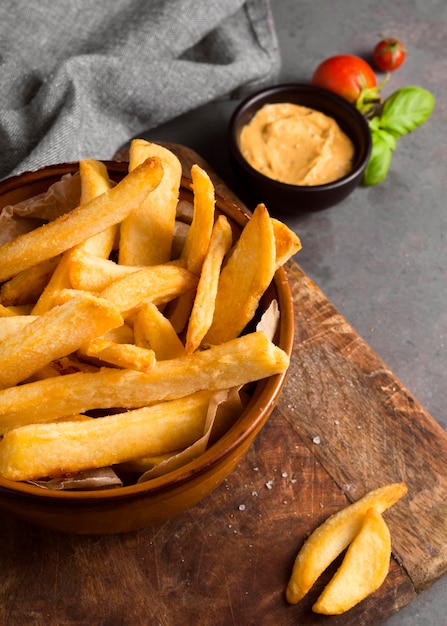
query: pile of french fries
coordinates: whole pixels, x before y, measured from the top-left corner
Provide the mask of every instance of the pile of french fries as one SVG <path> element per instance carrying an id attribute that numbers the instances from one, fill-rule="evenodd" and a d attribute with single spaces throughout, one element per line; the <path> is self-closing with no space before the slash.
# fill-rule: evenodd
<path id="1" fill-rule="evenodd" d="M 181 161 L 165 147 L 138 139 L 130 145 L 129 170 L 119 183 L 112 183 L 104 163 L 89 158 L 79 162 L 80 189 L 79 207 L 0 246 L 0 474 L 11 481 L 35 481 L 128 463 L 147 468 L 187 450 L 204 437 L 217 394 L 286 371 L 290 360 L 263 330 L 245 331 L 278 267 L 300 249 L 299 238 L 282 223 L 270 217 L 265 205 L 259 205 L 237 239 L 226 216 L 215 212 L 215 190 L 209 175 L 196 164 L 191 169 L 193 200 L 191 221 L 179 246 L 177 217 L 182 173 Z"/>

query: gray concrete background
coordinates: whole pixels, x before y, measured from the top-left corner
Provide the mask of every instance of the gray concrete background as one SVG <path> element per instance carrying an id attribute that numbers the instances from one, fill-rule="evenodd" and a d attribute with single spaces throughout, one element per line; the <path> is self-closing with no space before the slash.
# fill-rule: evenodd
<path id="1" fill-rule="evenodd" d="M 447 430 L 446 392 L 447 383 L 447 2 L 441 0 L 273 0 L 272 6 L 282 59 L 280 82 L 308 82 L 319 61 L 334 54 L 351 53 L 367 57 L 371 52 L 380 34 L 401 37 L 408 49 L 408 57 L 404 65 L 392 76 L 384 94 L 406 85 L 418 85 L 432 91 L 436 98 L 435 112 L 425 125 L 399 140 L 388 177 L 380 186 L 360 189 L 339 206 L 320 213 L 302 215 L 288 221 L 301 237 L 303 248 L 296 259 L 334 304 L 439 423 Z M 200 152 L 228 184 L 239 192 L 238 184 L 229 165 L 226 138 L 228 120 L 237 103 L 226 101 L 207 106 L 148 133 L 148 139 L 180 142 Z M 447 576 L 386 622 L 388 626 L 447 625 Z"/>

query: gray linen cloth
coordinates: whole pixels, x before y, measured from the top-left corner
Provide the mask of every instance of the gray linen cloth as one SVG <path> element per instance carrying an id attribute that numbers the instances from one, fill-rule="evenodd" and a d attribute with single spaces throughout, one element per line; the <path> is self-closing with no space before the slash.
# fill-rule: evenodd
<path id="1" fill-rule="evenodd" d="M 108 159 L 131 138 L 192 109 L 220 98 L 238 95 L 273 81 L 279 69 L 279 53 L 268 0 L 2 0 L 0 6 L 0 178 L 45 165 L 88 157 Z"/>

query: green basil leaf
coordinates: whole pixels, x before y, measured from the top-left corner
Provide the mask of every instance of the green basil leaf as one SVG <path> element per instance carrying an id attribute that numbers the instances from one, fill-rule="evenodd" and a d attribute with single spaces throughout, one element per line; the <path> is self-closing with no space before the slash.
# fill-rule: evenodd
<path id="1" fill-rule="evenodd" d="M 396 137 L 392 134 L 391 134 L 386 130 L 379 127 L 375 130 L 373 130 L 372 136 L 374 142 L 374 134 L 376 137 L 376 142 L 378 137 L 386 144 L 391 151 L 395 151 L 397 144 Z"/>
<path id="2" fill-rule="evenodd" d="M 398 137 L 408 133 L 414 130 L 425 122 L 432 112 L 435 104 L 435 99 L 432 93 L 425 89 L 413 86 L 408 86 L 399 89 L 385 100 L 380 118 L 380 126 L 394 136 Z"/>
<path id="3" fill-rule="evenodd" d="M 381 183 L 385 178 L 388 172 L 391 163 L 392 153 L 387 141 L 380 132 L 372 131 L 372 148 L 371 155 L 363 176 L 363 184 L 367 186 L 372 186 Z"/>
<path id="4" fill-rule="evenodd" d="M 380 117 L 376 116 L 369 120 L 369 126 L 371 131 L 380 131 L 381 127 L 381 124 Z"/>

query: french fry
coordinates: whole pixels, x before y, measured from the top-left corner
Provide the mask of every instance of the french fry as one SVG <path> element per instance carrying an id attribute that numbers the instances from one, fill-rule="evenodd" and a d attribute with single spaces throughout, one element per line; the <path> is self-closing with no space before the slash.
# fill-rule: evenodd
<path id="1" fill-rule="evenodd" d="M 214 222 L 215 202 L 215 195 L 213 183 L 207 173 L 197 165 L 193 165 L 191 169 L 192 185 L 194 196 L 193 219 L 187 234 L 181 257 L 186 260 L 188 270 L 199 276 L 209 245 Z M 179 333 L 184 329 L 192 308 L 195 294 L 191 291 L 181 297 L 172 304 L 169 311 L 169 317 L 175 329 Z"/>
<path id="2" fill-rule="evenodd" d="M 334 576 L 325 588 L 311 609 L 317 613 L 329 615 L 338 615 L 347 611 L 378 589 L 384 581 L 389 571 L 391 552 L 391 538 L 389 529 L 381 514 L 373 507 L 366 511 L 359 531 L 348 548 L 341 565 Z"/>
<path id="3" fill-rule="evenodd" d="M 71 286 L 75 289 L 90 291 L 95 292 L 103 290 L 116 280 L 133 273 L 142 269 L 142 266 L 130 266 L 118 264 L 111 260 L 98 257 L 76 247 L 69 252 L 70 258 L 68 268 L 68 273 Z M 186 265 L 179 259 L 169 262 L 163 265 L 172 265 L 178 267 L 183 267 Z"/>
<path id="4" fill-rule="evenodd" d="M 195 288 L 198 281 L 197 277 L 185 268 L 174 265 L 165 264 L 142 268 L 136 272 L 131 273 L 116 280 L 100 292 L 100 296 L 112 302 L 125 318 L 135 312 L 143 302 L 152 302 L 157 305 L 168 302 L 178 296 Z"/>
<path id="5" fill-rule="evenodd" d="M 137 204 L 142 202 L 152 190 L 156 188 L 163 176 L 163 169 L 159 159 L 154 158 L 148 160 L 131 172 L 119 183 L 108 192 L 48 223 L 0 246 L 0 281 L 4 281 L 22 271 L 38 263 L 58 255 L 103 230 L 123 220 Z"/>
<path id="6" fill-rule="evenodd" d="M 33 480 L 50 476 L 57 476 L 90 468 L 103 467 L 147 456 L 153 456 L 188 446 L 202 435 L 211 392 L 203 391 L 183 398 L 131 411 L 89 420 L 64 421 L 48 424 L 33 424 L 8 431 L 0 443 L 0 474 L 11 480 Z"/>
<path id="7" fill-rule="evenodd" d="M 94 408 L 136 408 L 163 401 L 179 398 L 206 389 L 213 391 L 238 387 L 247 383 L 284 372 L 289 364 L 289 358 L 283 350 L 272 343 L 263 332 L 255 332 L 236 339 L 230 342 L 172 360 L 158 361 L 152 370 L 146 373 L 125 369 L 102 368 L 98 373 L 78 373 L 0 390 L 0 434 L 11 428 L 35 422 L 48 422 L 70 414 L 83 413 Z"/>
<path id="8" fill-rule="evenodd" d="M 273 225 L 265 205 L 257 205 L 252 217 L 245 226 L 231 253 L 228 261 L 221 272 L 217 291 L 213 321 L 204 338 L 204 343 L 217 344 L 230 340 L 238 336 L 253 317 L 258 306 L 260 298 L 272 281 L 276 268 L 276 246 Z"/>
<path id="9" fill-rule="evenodd" d="M 169 150 L 160 145 L 148 142 L 141 139 L 135 139 L 131 142 L 129 154 L 130 161 L 128 170 L 132 171 L 147 158 L 155 156 L 161 160 L 164 172 L 163 178 L 159 186 L 122 221 L 120 231 L 119 263 L 125 265 L 157 265 L 162 264 L 170 260 L 177 204 L 182 172 L 182 167 L 178 158 Z"/>
<path id="10" fill-rule="evenodd" d="M 0 300 L 2 304 L 6 306 L 28 304 L 34 304 L 50 280 L 59 260 L 58 256 L 52 258 L 37 264 L 21 272 L 2 285 L 0 291 Z"/>
<path id="11" fill-rule="evenodd" d="M 123 368 L 127 368 L 145 372 L 150 371 L 154 366 L 156 362 L 155 352 L 150 349 L 142 348 L 130 343 L 117 343 L 111 340 L 102 338 L 98 338 L 90 341 L 78 350 L 78 355 L 89 357 L 113 365 Z"/>
<path id="12" fill-rule="evenodd" d="M 299 238 L 287 225 L 275 218 L 271 218 L 274 230 L 276 251 L 276 268 L 278 268 L 285 264 L 289 259 L 301 249 L 301 243 Z"/>
<path id="13" fill-rule="evenodd" d="M 154 350 L 157 360 L 165 360 L 177 358 L 184 355 L 185 349 L 183 344 L 174 329 L 171 323 L 157 307 L 151 303 L 145 303 L 141 307 L 136 315 L 134 322 L 134 333 L 136 345 Z"/>
<path id="14" fill-rule="evenodd" d="M 207 173 L 199 165 L 193 165 L 191 169 L 192 187 L 194 194 L 194 198 L 193 219 L 186 239 L 184 248 L 182 252 L 182 257 L 186 259 L 188 269 L 194 273 L 199 274 L 208 248 L 214 222 L 215 195 L 213 183 Z"/>
<path id="15" fill-rule="evenodd" d="M 108 340 L 112 341 L 116 343 L 134 343 L 134 333 L 132 328 L 126 324 L 108 330 L 102 337 Z"/>
<path id="16" fill-rule="evenodd" d="M 61 293 L 66 289 L 72 288 L 71 287 L 68 271 L 70 261 L 70 257 L 68 253 L 64 253 L 60 258 L 50 280 L 44 289 L 36 303 L 32 309 L 31 314 L 36 316 L 41 315 L 49 310 L 57 304 L 60 300 Z"/>
<path id="17" fill-rule="evenodd" d="M 102 162 L 92 159 L 84 159 L 79 162 L 79 168 L 81 183 L 81 190 L 80 205 L 85 204 L 105 193 L 113 186 L 109 178 L 106 166 Z M 83 241 L 75 247 L 102 258 L 107 258 L 112 250 L 119 230 L 118 224 L 113 224 L 104 230 Z"/>
<path id="18" fill-rule="evenodd" d="M 62 305 L 52 309 L 23 328 L 21 333 L 7 336 L 0 345 L 0 388 L 6 388 L 24 380 L 38 370 L 55 359 L 65 356 L 76 350 L 88 338 L 93 338 L 99 336 L 109 329 L 121 325 L 123 320 L 113 305 L 104 300 L 80 293 L 77 297 Z"/>
<path id="19" fill-rule="evenodd" d="M 97 197 L 108 191 L 112 186 L 105 164 L 100 161 L 90 158 L 80 160 L 79 165 L 79 170 L 81 185 L 80 204 L 85 204 Z"/>
<path id="20" fill-rule="evenodd" d="M 140 266 L 133 266 L 121 265 L 109 259 L 101 258 L 86 251 L 81 248 L 74 248 L 70 253 L 68 264 L 68 274 L 70 282 L 73 288 L 82 290 L 93 291 L 101 291 L 110 285 L 113 281 L 142 269 Z"/>
<path id="21" fill-rule="evenodd" d="M 11 315 L 9 316 L 0 317 L 0 342 L 3 342 L 8 336 L 17 334 L 21 333 L 24 328 L 29 324 L 35 320 L 38 319 L 37 316 L 27 315 Z"/>
<path id="22" fill-rule="evenodd" d="M 215 302 L 222 263 L 225 256 L 232 244 L 232 229 L 226 217 L 221 214 L 214 225 L 208 250 L 204 260 L 196 293 L 188 324 L 186 338 L 186 353 L 194 352 L 199 346 L 202 340 L 211 325 L 213 318 Z"/>
<path id="23" fill-rule="evenodd" d="M 360 530 L 366 511 L 372 507 L 381 514 L 407 493 L 407 487 L 405 483 L 393 483 L 369 492 L 356 502 L 343 508 L 331 516 L 316 529 L 306 541 L 296 557 L 291 577 L 286 590 L 286 598 L 289 603 L 294 604 L 301 600 L 308 592 L 321 574 L 353 540 Z"/>
<path id="24" fill-rule="evenodd" d="M 32 310 L 33 314 L 40 315 L 54 306 L 58 301 L 62 290 L 72 287 L 69 271 L 72 261 L 72 257 L 76 250 L 78 254 L 82 252 L 107 257 L 112 249 L 118 228 L 117 223 L 90 237 L 63 253 L 49 281 Z M 80 160 L 79 166 L 81 186 L 80 206 L 85 204 L 109 190 L 111 186 L 107 171 L 103 163 L 90 159 Z"/>

